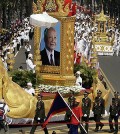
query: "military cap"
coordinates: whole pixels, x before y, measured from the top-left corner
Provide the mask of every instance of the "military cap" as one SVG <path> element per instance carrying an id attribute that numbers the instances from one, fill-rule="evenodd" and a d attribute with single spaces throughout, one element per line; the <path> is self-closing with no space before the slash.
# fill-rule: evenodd
<path id="1" fill-rule="evenodd" d="M 103 93 L 99 90 L 97 90 L 97 94 L 101 94 Z"/>
<path id="2" fill-rule="evenodd" d="M 115 91 L 114 94 L 115 95 L 119 95 L 119 92 Z"/>

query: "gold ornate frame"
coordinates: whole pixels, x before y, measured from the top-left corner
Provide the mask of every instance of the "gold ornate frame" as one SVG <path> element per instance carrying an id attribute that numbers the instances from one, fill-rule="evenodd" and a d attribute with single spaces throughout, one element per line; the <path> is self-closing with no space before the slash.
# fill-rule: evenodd
<path id="1" fill-rule="evenodd" d="M 34 61 L 36 65 L 36 70 L 38 75 L 42 76 L 43 82 L 45 84 L 59 85 L 63 85 L 67 86 L 70 85 L 74 85 L 75 81 L 75 77 L 73 72 L 74 62 L 74 28 L 75 16 L 71 17 L 67 17 L 65 16 L 63 17 L 59 16 L 61 12 L 58 10 L 60 12 L 54 12 L 54 16 L 52 12 L 52 15 L 52 16 L 59 20 L 61 22 L 60 31 L 61 36 L 60 37 L 60 66 L 54 66 L 42 65 L 40 60 L 41 60 L 39 45 L 40 43 L 40 38 L 41 34 L 40 29 L 41 28 L 35 27 L 34 36 Z M 35 13 L 38 13 L 38 11 L 37 9 Z M 40 9 L 39 12 L 44 8 L 38 9 Z M 51 14 L 51 13 L 48 12 L 48 14 Z M 41 1 L 39 0 L 38 0 L 39 2 Z M 63 4 L 64 3 L 60 4 L 63 5 Z"/>
<path id="2" fill-rule="evenodd" d="M 33 1 L 33 13 L 36 13 L 34 14 L 38 13 L 42 13 L 44 11 L 48 12 L 51 16 L 62 16 L 60 17 L 64 16 L 67 16 L 68 15 L 70 11 L 69 6 L 69 4 L 65 5 L 64 4 L 64 0 L 37 0 L 37 4 L 36 5 Z M 50 10 L 53 9 L 55 10 Z"/>

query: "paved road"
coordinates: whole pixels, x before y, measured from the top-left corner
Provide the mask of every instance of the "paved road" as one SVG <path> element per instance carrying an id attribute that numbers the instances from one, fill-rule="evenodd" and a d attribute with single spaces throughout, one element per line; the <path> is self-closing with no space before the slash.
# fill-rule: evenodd
<path id="1" fill-rule="evenodd" d="M 50 134 L 52 134 L 53 131 L 56 131 L 57 134 L 66 134 L 68 133 L 68 129 L 66 125 L 67 124 L 62 124 L 58 123 L 60 124 L 54 123 L 56 124 L 52 124 L 47 126 L 49 133 Z M 109 119 L 105 119 L 101 121 L 105 124 L 105 125 L 102 130 L 98 132 L 94 132 L 95 126 L 95 122 L 92 120 L 90 120 L 90 124 L 91 122 L 89 129 L 89 134 L 102 134 L 100 133 L 104 134 L 108 134 L 109 129 L 108 120 Z M 31 127 L 17 127 L 15 128 L 11 128 L 10 127 L 9 132 L 5 133 L 8 134 L 29 134 L 31 129 Z M 36 134 L 44 134 L 43 129 L 42 131 L 41 127 L 37 127 L 37 129 L 35 133 Z M 20 130 L 22 129 L 24 133 L 19 132 L 19 130 Z M 0 134 L 4 134 L 4 132 L 2 131 L 0 131 Z M 120 133 L 120 130 L 119 132 L 118 134 Z M 79 131 L 80 133 L 80 128 Z M 120 120 L 119 121 L 120 123 Z"/>
<path id="2" fill-rule="evenodd" d="M 102 69 L 106 76 L 109 81 L 113 87 L 116 91 L 120 91 L 120 56 L 116 57 L 118 56 L 100 56 L 98 57 L 101 69 Z"/>
<path id="3" fill-rule="evenodd" d="M 112 56 L 99 56 L 98 59 L 99 57 L 100 66 L 104 73 L 107 77 L 110 82 L 116 91 L 119 91 L 120 83 L 120 57 Z M 17 54 L 15 63 L 14 68 L 17 68 L 22 65 L 24 69 L 26 69 L 25 56 L 25 52 L 24 54 L 25 50 L 24 47 L 21 47 L 21 48 L 18 54 Z M 54 125 L 48 125 L 48 129 L 50 134 L 52 134 L 52 132 L 54 129 L 57 133 L 58 134 L 67 134 L 68 130 L 68 129 L 65 124 L 60 124 L 56 125 L 56 123 L 54 127 Z M 29 132 L 31 128 L 32 127 L 21 127 L 19 128 L 10 128 L 9 133 L 10 134 L 20 134 L 19 130 L 22 129 L 25 131 L 25 134 L 29 133 Z M 100 133 L 107 134 L 109 129 L 109 125 L 107 124 L 106 124 L 103 129 L 103 130 L 97 133 L 98 134 L 102 134 Z M 94 130 L 95 126 L 93 123 L 91 126 L 90 124 L 89 134 L 93 134 L 93 133 L 95 134 Z M 40 131 L 40 127 L 38 127 L 36 133 L 37 134 L 44 134 L 42 133 L 44 132 Z M 104 122 L 108 123 L 108 120 L 104 120 Z M 33 44 L 33 40 L 29 43 Z M 32 48 L 32 52 L 33 54 L 33 50 Z M 1 131 L 0 134 L 2 134 Z M 32 46 L 33 48 L 33 45 Z"/>
<path id="4" fill-rule="evenodd" d="M 20 49 L 20 51 L 16 53 L 15 61 L 14 68 L 15 69 L 19 68 L 21 66 L 24 68 L 22 69 L 26 69 L 26 64 L 25 51 L 24 47 L 26 46 L 22 46 Z M 33 40 L 30 40 L 31 48 L 32 48 L 31 52 L 33 55 L 34 48 L 33 50 L 34 45 L 33 44 Z"/>

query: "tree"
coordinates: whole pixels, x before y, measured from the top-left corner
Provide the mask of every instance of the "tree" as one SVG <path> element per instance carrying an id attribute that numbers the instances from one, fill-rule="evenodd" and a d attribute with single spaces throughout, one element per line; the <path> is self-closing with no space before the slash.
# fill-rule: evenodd
<path id="1" fill-rule="evenodd" d="M 26 6 L 25 5 L 26 11 L 26 17 L 29 17 L 32 13 L 32 6 L 33 0 L 26 0 L 24 1 Z"/>
<path id="2" fill-rule="evenodd" d="M 7 24 L 9 26 L 12 20 L 15 20 L 17 18 L 21 20 L 25 17 L 29 17 L 32 13 L 32 6 L 33 0 L 1 0 L 0 3 L 0 20 L 3 20 L 2 21 L 2 23 L 1 25 L 1 21 L 0 21 L 0 29 L 1 27 L 6 28 Z"/>
<path id="3" fill-rule="evenodd" d="M 0 29 L 1 27 L 6 28 L 6 25 L 9 18 L 10 20 L 10 16 L 9 16 L 12 10 L 13 8 L 14 10 L 14 6 L 16 2 L 16 0 L 4 0 L 0 1 Z M 2 26 L 1 23 L 1 19 L 2 21 Z"/>

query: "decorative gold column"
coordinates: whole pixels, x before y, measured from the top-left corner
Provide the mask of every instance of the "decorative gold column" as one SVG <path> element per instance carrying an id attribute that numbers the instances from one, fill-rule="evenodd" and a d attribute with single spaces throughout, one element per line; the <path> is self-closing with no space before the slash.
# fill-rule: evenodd
<path id="1" fill-rule="evenodd" d="M 100 22 L 98 22 L 98 32 L 100 32 Z"/>
<path id="2" fill-rule="evenodd" d="M 116 26 L 115 25 L 115 19 L 113 17 L 112 22 L 112 27 Z"/>
<path id="3" fill-rule="evenodd" d="M 96 68 L 97 63 L 98 61 L 97 52 L 95 46 L 95 42 L 93 38 L 92 45 L 93 45 L 92 50 L 91 59 L 91 63 L 92 67 Z"/>
<path id="4" fill-rule="evenodd" d="M 40 69 L 40 65 L 42 65 L 42 62 L 39 60 L 41 59 L 40 52 L 40 38 L 41 34 L 40 36 L 41 32 L 40 34 L 40 28 L 36 27 L 35 26 L 34 33 L 35 33 L 34 36 L 34 63 L 36 66 L 36 74 L 39 75 Z M 39 38 L 36 38 L 37 37 Z"/>
<path id="5" fill-rule="evenodd" d="M 104 32 L 106 32 L 106 22 L 104 22 Z"/>
<path id="6" fill-rule="evenodd" d="M 62 44 L 61 59 L 61 74 L 63 77 L 68 79 L 68 84 L 73 83 L 74 83 L 74 79 L 75 80 L 73 72 L 74 68 L 74 27 L 75 17 L 67 17 L 65 18 L 61 18 L 62 26 L 62 34 L 61 32 L 62 40 Z"/>
<path id="7" fill-rule="evenodd" d="M 9 64 L 8 68 L 10 71 L 13 70 L 13 66 L 15 62 L 13 51 L 13 50 L 10 46 L 9 53 L 7 55 L 7 60 L 5 61 Z"/>
<path id="8" fill-rule="evenodd" d="M 39 80 L 41 77 L 40 72 L 39 74 L 40 70 L 40 65 L 41 67 L 42 63 L 40 60 L 41 59 L 40 52 L 40 35 L 41 37 L 40 32 L 41 28 L 35 27 L 34 30 L 34 64 L 36 65 L 35 69 L 36 75 L 36 81 L 35 96 L 37 97 L 39 93 L 39 90 L 37 86 L 39 84 Z M 39 38 L 36 38 L 37 37 Z"/>

